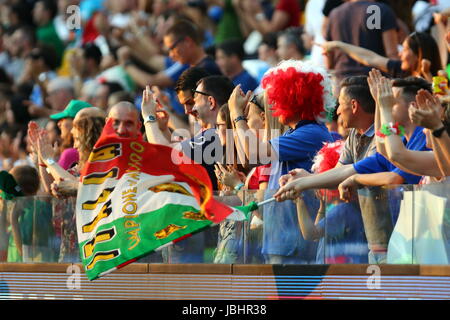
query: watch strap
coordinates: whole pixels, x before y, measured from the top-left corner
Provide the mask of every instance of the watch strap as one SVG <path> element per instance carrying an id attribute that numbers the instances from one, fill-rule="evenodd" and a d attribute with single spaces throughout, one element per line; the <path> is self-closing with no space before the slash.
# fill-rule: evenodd
<path id="1" fill-rule="evenodd" d="M 442 126 L 442 127 L 433 131 L 432 132 L 433 136 L 437 137 L 437 138 L 441 137 L 443 133 L 445 130 L 445 126 Z"/>
<path id="2" fill-rule="evenodd" d="M 232 121 L 236 124 L 238 122 L 242 120 L 247 121 L 246 117 L 242 115 L 237 117 Z"/>
<path id="3" fill-rule="evenodd" d="M 144 123 L 144 124 L 148 122 L 152 123 L 157 121 L 157 120 L 156 116 L 152 115 L 148 115 L 145 120 Z"/>

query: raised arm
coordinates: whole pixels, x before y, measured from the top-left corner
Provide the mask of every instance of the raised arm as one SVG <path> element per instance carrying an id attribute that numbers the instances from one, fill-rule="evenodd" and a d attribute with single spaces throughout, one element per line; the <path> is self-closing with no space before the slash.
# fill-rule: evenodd
<path id="1" fill-rule="evenodd" d="M 353 59 L 362 64 L 367 66 L 371 66 L 386 72 L 388 71 L 387 66 L 389 59 L 378 54 L 370 50 L 357 46 L 343 42 L 339 41 L 328 41 L 318 45 L 322 46 L 326 52 L 335 49 L 339 49 L 343 51 L 347 54 Z"/>
<path id="2" fill-rule="evenodd" d="M 415 151 L 407 149 L 402 140 L 401 135 L 401 128 L 393 125 L 394 121 L 392 114 L 392 109 L 395 102 L 392 90 L 392 85 L 390 80 L 378 74 L 377 78 L 378 98 L 378 105 L 382 127 L 380 128 L 381 134 L 386 134 L 383 138 L 387 159 L 400 169 L 413 174 L 431 176 L 440 176 L 442 175 L 432 152 L 424 151 Z M 397 130 L 397 133 L 392 133 L 393 130 Z"/>
<path id="3" fill-rule="evenodd" d="M 233 123 L 234 132 L 236 135 L 236 146 L 240 155 L 239 151 L 243 151 L 248 160 L 250 166 L 256 166 L 262 164 L 262 157 L 266 155 L 271 158 L 276 157 L 276 153 L 272 149 L 272 145 L 267 141 L 259 140 L 255 133 L 249 128 L 247 122 L 245 119 L 244 109 L 250 99 L 252 93 L 249 91 L 245 96 L 239 84 L 234 89 L 228 101 L 231 119 Z M 250 142 L 256 142 L 256 145 L 251 145 Z M 239 118 L 243 120 L 234 121 Z"/>
<path id="4" fill-rule="evenodd" d="M 450 138 L 446 129 L 441 120 L 442 107 L 438 98 L 425 90 L 420 90 L 416 97 L 416 101 L 418 108 L 410 108 L 409 113 L 411 121 L 418 125 L 423 126 L 434 133 L 428 136 L 431 138 L 434 156 L 441 173 L 441 176 L 450 176 Z"/>

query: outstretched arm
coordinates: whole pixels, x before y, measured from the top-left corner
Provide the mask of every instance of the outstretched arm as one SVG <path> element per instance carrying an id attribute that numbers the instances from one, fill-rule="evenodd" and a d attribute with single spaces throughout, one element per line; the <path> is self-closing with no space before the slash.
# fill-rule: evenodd
<path id="1" fill-rule="evenodd" d="M 353 59 L 362 64 L 367 66 L 371 66 L 386 72 L 388 71 L 387 66 L 389 59 L 378 54 L 370 50 L 340 41 L 329 41 L 318 45 L 322 46 L 326 52 L 335 49 L 339 49 L 343 51 Z"/>

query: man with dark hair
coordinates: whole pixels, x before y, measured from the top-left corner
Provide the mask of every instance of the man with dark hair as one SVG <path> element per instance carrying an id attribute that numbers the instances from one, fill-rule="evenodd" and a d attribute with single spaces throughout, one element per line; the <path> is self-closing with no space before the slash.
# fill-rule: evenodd
<path id="1" fill-rule="evenodd" d="M 191 67 L 182 73 L 178 79 L 175 85 L 175 91 L 178 97 L 179 102 L 183 105 L 186 115 L 193 115 L 196 119 L 197 115 L 196 112 L 192 110 L 195 104 L 193 96 L 199 80 L 210 75 L 205 69 L 197 67 Z"/>
<path id="2" fill-rule="evenodd" d="M 372 155 L 356 162 L 338 167 L 321 174 L 310 176 L 306 176 L 297 171 L 294 175 L 290 174 L 283 176 L 280 180 L 281 189 L 274 195 L 278 201 L 296 198 L 300 192 L 313 188 L 335 188 L 338 184 L 342 199 L 349 200 L 353 190 L 361 186 L 371 187 L 407 184 L 416 184 L 420 181 L 421 177 L 404 171 L 396 167 L 383 156 L 377 152 Z M 359 190 L 359 199 L 362 209 L 365 230 L 369 246 L 369 263 L 385 263 L 388 242 L 393 228 L 389 207 L 386 198 L 380 200 L 380 193 L 376 198 L 377 192 L 370 189 Z M 408 149 L 422 151 L 428 150 L 426 146 L 426 139 L 422 129 L 411 122 L 408 115 L 408 110 L 410 103 L 414 102 L 418 90 L 423 89 L 431 92 L 431 85 L 425 79 L 410 77 L 406 79 L 398 79 L 393 82 L 393 93 L 395 100 L 395 104 L 392 110 L 392 117 L 396 123 L 404 128 L 404 141 Z M 372 87 L 371 92 L 377 89 Z M 383 205 L 383 210 L 378 207 Z M 384 147 L 379 143 L 380 148 Z"/>
<path id="3" fill-rule="evenodd" d="M 202 45 L 202 34 L 195 24 L 186 20 L 180 20 L 167 30 L 163 38 L 164 44 L 168 51 L 168 54 L 171 59 L 182 64 L 204 68 L 212 75 L 220 75 L 221 71 L 213 59 L 207 55 Z"/>
<path id="4" fill-rule="evenodd" d="M 206 168 L 211 178 L 214 190 L 217 190 L 217 180 L 214 170 L 214 164 L 222 159 L 221 153 L 222 149 L 220 141 L 215 128 L 218 111 L 223 104 L 226 103 L 234 87 L 230 80 L 224 76 L 208 76 L 199 81 L 194 92 L 194 106 L 192 111 L 196 113 L 199 121 L 202 127 L 201 131 L 191 139 L 186 139 L 180 143 L 173 145 L 178 147 L 189 157 Z M 156 104 L 143 98 L 143 101 L 141 109 L 146 131 L 147 138 L 150 143 L 166 145 L 171 145 L 173 141 L 168 141 L 159 127 L 156 112 Z M 181 135 L 186 137 L 186 133 Z"/>
<path id="5" fill-rule="evenodd" d="M 36 36 L 38 41 L 45 44 L 52 46 L 54 48 L 57 55 L 56 65 L 59 66 L 62 60 L 63 55 L 65 47 L 63 42 L 58 35 L 54 23 L 54 19 L 57 14 L 57 5 L 55 1 L 49 0 L 40 0 L 35 3 L 33 11 L 33 22 L 37 25 Z"/>
<path id="6" fill-rule="evenodd" d="M 192 138 L 188 138 L 179 143 L 173 144 L 165 136 L 161 130 L 158 122 L 155 96 L 151 94 L 149 86 L 146 88 L 142 102 L 141 110 L 144 122 L 147 139 L 150 143 L 166 145 L 172 145 L 175 149 L 179 149 L 188 157 L 197 163 L 201 164 L 207 171 L 212 183 L 213 190 L 218 190 L 218 184 L 214 166 L 218 162 L 222 161 L 223 157 L 223 149 L 217 132 L 215 127 L 216 123 L 217 115 L 221 106 L 226 103 L 234 87 L 230 80 L 224 76 L 208 76 L 199 80 L 194 91 L 194 106 L 191 112 L 196 112 L 197 117 L 202 125 L 201 131 Z M 199 233 L 172 246 L 168 247 L 167 251 L 170 257 L 172 263 L 199 263 L 203 262 L 203 253 L 205 241 L 205 233 Z M 183 89 L 189 88 L 184 85 L 180 82 L 176 88 Z"/>
<path id="7" fill-rule="evenodd" d="M 165 69 L 155 74 L 148 73 L 140 69 L 134 64 L 130 58 L 129 53 L 122 55 L 119 49 L 119 61 L 123 66 L 135 82 L 142 87 L 149 85 L 150 87 L 155 86 L 162 88 L 172 87 L 184 71 L 193 66 L 200 67 L 206 69 L 209 74 L 221 74 L 220 70 L 213 59 L 207 55 L 202 45 L 202 34 L 196 25 L 189 21 L 185 20 L 180 20 L 167 30 L 163 38 L 167 53 L 170 59 L 175 62 Z"/>
<path id="8" fill-rule="evenodd" d="M 376 151 L 374 126 L 375 102 L 370 92 L 369 86 L 367 82 L 367 76 L 355 76 L 344 79 L 341 83 L 341 88 L 339 98 L 339 105 L 337 112 L 345 129 L 351 129 L 345 144 L 344 150 L 337 165 L 345 165 L 354 163 L 375 153 Z"/>
<path id="9" fill-rule="evenodd" d="M 242 64 L 245 54 L 241 40 L 229 39 L 231 40 L 226 40 L 219 44 L 216 49 L 216 62 L 220 69 L 223 74 L 232 80 L 233 84 L 236 85 L 241 84 L 241 87 L 244 92 L 251 91 L 255 90 L 258 85 L 257 81 L 245 70 Z"/>
<path id="10" fill-rule="evenodd" d="M 282 32 L 280 32 L 277 38 L 277 53 L 280 60 L 287 60 L 291 59 L 298 60 L 302 60 L 305 55 L 305 47 L 302 38 L 303 29 L 299 27 L 294 28 L 290 28 Z"/>

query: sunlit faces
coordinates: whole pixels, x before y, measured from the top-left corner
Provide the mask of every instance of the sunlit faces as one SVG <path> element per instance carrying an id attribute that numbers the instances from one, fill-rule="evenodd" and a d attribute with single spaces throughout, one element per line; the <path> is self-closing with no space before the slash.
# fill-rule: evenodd
<path id="1" fill-rule="evenodd" d="M 112 126 L 116 133 L 119 137 L 132 138 L 136 138 L 140 132 L 141 124 L 138 115 L 137 111 L 127 107 L 113 107 L 110 112 L 108 118 L 112 118 Z"/>
<path id="2" fill-rule="evenodd" d="M 167 35 L 163 38 L 163 43 L 167 49 L 167 53 L 171 59 L 180 63 L 185 64 L 189 63 L 189 59 L 187 57 L 188 53 L 189 53 L 187 49 L 186 42 L 187 38 L 178 38 L 174 35 L 171 34 Z"/>
<path id="3" fill-rule="evenodd" d="M 70 136 L 73 125 L 73 119 L 71 118 L 64 118 L 60 120 L 59 120 L 57 124 L 61 132 L 61 139 L 65 142 L 68 138 Z"/>
<path id="4" fill-rule="evenodd" d="M 184 90 L 182 91 L 178 91 L 177 94 L 179 102 L 183 105 L 185 112 L 185 114 L 194 116 L 197 120 L 198 115 L 197 112 L 193 111 L 193 106 L 194 108 L 195 103 L 192 91 L 190 90 Z"/>
<path id="5" fill-rule="evenodd" d="M 401 69 L 405 71 L 414 71 L 417 67 L 418 62 L 418 58 L 417 56 L 412 50 L 409 46 L 408 42 L 409 41 L 405 40 L 402 45 L 402 49 L 399 53 L 399 55 L 401 62 Z"/>
<path id="6" fill-rule="evenodd" d="M 346 88 L 344 87 L 345 88 L 341 88 L 339 96 L 339 106 L 337 110 L 337 115 L 338 113 L 342 125 L 345 129 L 352 128 L 353 113 L 352 100 L 346 93 Z"/>
<path id="7" fill-rule="evenodd" d="M 224 52 L 223 50 L 219 49 L 216 52 L 216 63 L 224 75 L 229 75 L 234 71 L 234 67 L 236 63 L 233 56 L 227 56 Z"/>
<path id="8" fill-rule="evenodd" d="M 245 109 L 245 115 L 247 119 L 247 123 L 250 129 L 256 133 L 259 138 L 260 134 L 260 130 L 265 128 L 265 114 L 263 109 L 262 96 L 255 96 L 247 105 Z"/>
<path id="9" fill-rule="evenodd" d="M 196 112 L 198 121 L 201 123 L 202 127 L 204 127 L 209 124 L 211 113 L 212 103 L 210 98 L 213 98 L 207 94 L 204 90 L 202 81 L 197 87 L 194 94 L 194 106 L 192 112 Z"/>
<path id="10" fill-rule="evenodd" d="M 291 58 L 292 56 L 292 45 L 288 43 L 285 37 L 284 36 L 280 36 L 277 40 L 277 50 L 276 52 L 280 60 L 287 60 Z"/>

